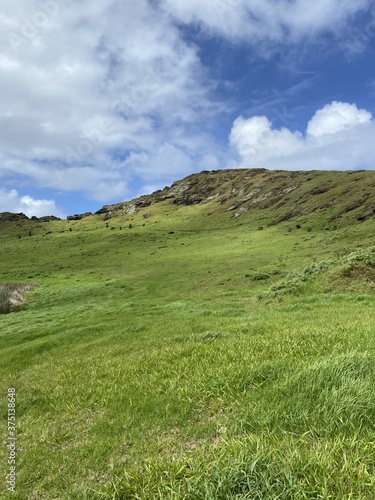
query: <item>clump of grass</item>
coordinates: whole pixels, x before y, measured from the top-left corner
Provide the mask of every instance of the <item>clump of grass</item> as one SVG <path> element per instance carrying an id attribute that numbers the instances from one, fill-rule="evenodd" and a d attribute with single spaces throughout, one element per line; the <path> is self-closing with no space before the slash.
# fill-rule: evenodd
<path id="1" fill-rule="evenodd" d="M 361 440 L 357 442 L 342 438 L 333 441 L 321 439 L 312 446 L 310 434 L 301 437 L 291 436 L 261 438 L 249 435 L 241 440 L 231 440 L 217 449 L 215 458 L 199 455 L 193 460 L 189 457 L 184 460 L 173 462 L 147 462 L 135 473 L 123 472 L 120 477 L 115 478 L 99 491 L 87 491 L 77 498 L 88 499 L 114 499 L 175 500 L 179 499 L 194 500 L 220 500 L 235 499 L 239 500 L 308 499 L 360 498 L 365 499 L 372 498 L 373 482 L 371 466 L 372 450 L 371 444 Z M 359 472 L 349 466 L 347 454 L 362 465 Z M 346 472 L 348 480 L 340 481 L 342 470 Z M 357 495 L 359 478 L 361 478 L 361 496 Z"/>
<path id="2" fill-rule="evenodd" d="M 250 278 L 254 281 L 260 281 L 269 279 L 269 274 L 265 273 L 258 272 L 255 272 L 251 273 L 245 274 L 245 277 L 249 277 Z"/>

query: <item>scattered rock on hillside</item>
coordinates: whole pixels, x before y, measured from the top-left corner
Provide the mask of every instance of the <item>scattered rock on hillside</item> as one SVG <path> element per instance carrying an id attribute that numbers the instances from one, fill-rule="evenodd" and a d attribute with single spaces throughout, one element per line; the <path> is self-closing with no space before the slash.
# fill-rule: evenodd
<path id="1" fill-rule="evenodd" d="M 112 205 L 108 205 L 104 206 L 94 214 L 96 215 L 100 215 L 104 214 L 106 217 L 110 218 L 114 212 L 121 212 L 126 215 L 136 214 L 139 208 L 145 208 L 151 206 L 151 200 L 147 199 L 152 195 L 148 196 L 143 196 L 137 199 Z"/>
<path id="2" fill-rule="evenodd" d="M 47 216 L 41 217 L 38 219 L 40 222 L 48 222 L 57 221 L 61 221 L 61 219 L 52 215 L 51 216 Z"/>
<path id="3" fill-rule="evenodd" d="M 87 212 L 83 214 L 77 214 L 70 216 L 67 217 L 67 220 L 70 221 L 76 221 L 81 220 L 92 215 L 92 212 Z"/>

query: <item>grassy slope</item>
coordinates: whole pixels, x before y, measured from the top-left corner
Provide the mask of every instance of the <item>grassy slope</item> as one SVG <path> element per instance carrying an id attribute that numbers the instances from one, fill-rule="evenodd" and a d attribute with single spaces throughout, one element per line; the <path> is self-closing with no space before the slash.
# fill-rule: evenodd
<path id="1" fill-rule="evenodd" d="M 252 212 L 238 219 L 215 212 L 210 204 L 176 208 L 167 201 L 151 206 L 152 217 L 145 222 L 141 214 L 111 219 L 112 232 L 98 216 L 77 222 L 2 224 L 0 228 L 2 282 L 36 283 L 38 287 L 20 312 L 0 317 L 1 383 L 4 422 L 7 387 L 15 386 L 18 394 L 18 488 L 13 498 L 69 499 L 100 498 L 283 499 L 374 498 L 374 418 L 375 414 L 373 314 L 375 299 L 367 286 L 350 293 L 338 292 L 323 281 L 324 287 L 309 287 L 299 295 L 259 301 L 255 297 L 289 272 L 300 270 L 307 265 L 375 244 L 372 219 L 359 223 L 351 211 L 343 216 L 336 231 L 325 231 L 328 214 L 319 210 L 301 220 L 302 228 L 288 233 L 290 221 L 258 232 L 259 213 Z M 279 215 L 271 208 L 262 214 L 265 224 Z M 270 275 L 267 280 L 253 281 L 255 271 Z M 0 461 L 6 464 L 6 450 L 2 447 Z"/>

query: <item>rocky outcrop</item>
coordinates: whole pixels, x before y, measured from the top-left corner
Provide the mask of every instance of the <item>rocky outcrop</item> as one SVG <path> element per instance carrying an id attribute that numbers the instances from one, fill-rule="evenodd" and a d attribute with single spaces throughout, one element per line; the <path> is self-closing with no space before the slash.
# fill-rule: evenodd
<path id="1" fill-rule="evenodd" d="M 76 221 L 81 220 L 92 215 L 92 212 L 87 212 L 83 214 L 77 214 L 70 216 L 67 217 L 67 220 L 70 221 Z"/>
<path id="2" fill-rule="evenodd" d="M 16 221 L 27 220 L 29 219 L 26 215 L 22 213 L 17 213 L 4 212 L 0 213 L 0 222 L 12 221 Z"/>
<path id="3" fill-rule="evenodd" d="M 47 216 L 41 217 L 38 219 L 36 219 L 40 221 L 38 222 L 45 222 L 60 221 L 61 219 L 52 215 L 51 216 Z"/>
<path id="4" fill-rule="evenodd" d="M 61 219 L 52 215 L 50 216 L 44 216 L 39 218 L 35 216 L 29 217 L 22 213 L 17 213 L 4 212 L 0 213 L 0 222 L 13 221 L 17 221 L 28 220 L 38 222 L 43 222 L 60 221 Z"/>
<path id="5" fill-rule="evenodd" d="M 147 196 L 143 196 L 128 202 L 118 203 L 120 204 L 108 205 L 104 206 L 94 214 L 97 215 L 105 215 L 109 218 L 119 212 L 126 215 L 130 215 L 138 212 L 138 209 L 143 208 L 149 207 L 153 200 L 149 199 L 152 195 Z"/>

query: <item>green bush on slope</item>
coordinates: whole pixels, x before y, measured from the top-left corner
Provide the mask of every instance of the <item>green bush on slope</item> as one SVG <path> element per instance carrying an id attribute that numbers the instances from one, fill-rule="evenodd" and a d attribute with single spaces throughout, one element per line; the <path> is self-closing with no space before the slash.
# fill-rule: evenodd
<path id="1" fill-rule="evenodd" d="M 290 273 L 278 283 L 272 285 L 268 290 L 257 296 L 258 299 L 267 298 L 273 298 L 283 294 L 289 294 L 293 295 L 297 294 L 303 290 L 304 286 L 318 276 L 323 275 L 326 277 L 322 280 L 323 290 L 332 291 L 330 284 L 335 283 L 335 289 L 339 292 L 342 284 L 345 291 L 356 290 L 371 291 L 375 289 L 375 247 L 371 247 L 367 249 L 361 249 L 336 260 L 322 261 L 311 265 L 305 268 L 300 272 Z"/>

